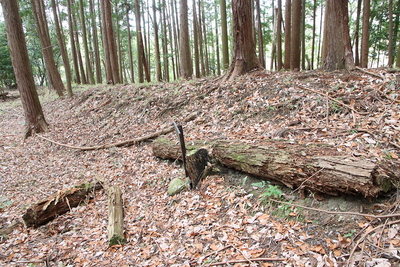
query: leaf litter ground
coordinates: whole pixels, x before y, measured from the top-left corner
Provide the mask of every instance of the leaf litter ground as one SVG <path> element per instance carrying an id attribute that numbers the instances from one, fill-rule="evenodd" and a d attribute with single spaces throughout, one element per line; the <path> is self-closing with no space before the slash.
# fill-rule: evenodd
<path id="1" fill-rule="evenodd" d="M 172 197 L 166 195 L 168 184 L 173 178 L 184 176 L 181 164 L 156 158 L 152 155 L 151 142 L 144 142 L 127 147 L 116 147 L 91 151 L 82 151 L 52 144 L 36 136 L 22 141 L 24 121 L 20 100 L 10 99 L 0 103 L 0 182 L 0 230 L 16 225 L 11 233 L 0 235 L 0 266 L 209 266 L 224 262 L 228 266 L 356 266 L 395 266 L 399 265 L 400 225 L 391 222 L 399 218 L 375 220 L 356 215 L 336 215 L 277 204 L 260 197 L 268 184 L 248 175 L 230 170 L 225 170 L 204 180 L 200 190 L 183 192 Z M 381 69 L 372 71 L 376 76 L 361 72 L 277 72 L 257 71 L 231 82 L 221 83 L 214 78 L 147 85 L 106 85 L 91 87 L 79 86 L 73 98 L 55 99 L 52 93 L 41 90 L 41 98 L 50 130 L 44 137 L 69 145 L 87 147 L 134 139 L 170 126 L 175 121 L 179 123 L 189 114 L 196 112 L 197 116 L 193 121 L 183 124 L 186 142 L 199 139 L 241 139 L 245 140 L 284 139 L 302 143 L 326 143 L 334 146 L 342 153 L 374 157 L 379 161 L 397 164 L 400 153 L 400 94 L 395 73 Z M 109 248 L 107 244 L 107 194 L 103 191 L 96 192 L 93 199 L 37 229 L 28 228 L 19 222 L 28 206 L 62 189 L 102 178 L 112 185 L 119 185 L 123 192 L 127 244 Z M 296 192 L 280 187 L 283 192 L 283 200 L 330 211 L 397 212 L 398 206 L 395 191 L 381 199 L 368 201 L 359 196 L 326 197 L 318 200 L 311 195 L 303 201 Z M 176 140 L 175 132 L 166 137 Z"/>

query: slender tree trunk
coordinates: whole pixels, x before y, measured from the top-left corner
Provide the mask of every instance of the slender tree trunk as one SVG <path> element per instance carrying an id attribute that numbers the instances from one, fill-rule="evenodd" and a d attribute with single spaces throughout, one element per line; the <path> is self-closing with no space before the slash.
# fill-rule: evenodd
<path id="1" fill-rule="evenodd" d="M 132 38 L 130 28 L 130 24 L 129 13 L 131 9 L 131 5 L 127 4 L 125 4 L 126 12 L 126 21 L 127 27 L 128 45 L 128 54 L 129 60 L 130 78 L 130 79 L 133 84 L 135 82 L 134 75 L 133 52 L 132 54 Z"/>
<path id="2" fill-rule="evenodd" d="M 163 54 L 164 78 L 165 81 L 169 82 L 170 78 L 169 72 L 170 74 L 169 66 L 168 47 L 168 33 L 167 28 L 166 9 L 166 4 L 165 0 L 163 0 L 163 4 L 162 4 L 164 8 L 162 8 L 162 18 L 163 38 Z M 170 23 L 168 28 L 171 28 L 171 24 Z"/>
<path id="3" fill-rule="evenodd" d="M 153 6 L 153 17 L 154 23 L 153 21 L 154 31 L 154 45 L 155 55 L 156 75 L 156 80 L 160 82 L 162 79 L 161 63 L 160 56 L 159 41 L 158 28 L 156 8 L 156 4 L 155 0 L 153 0 L 152 4 Z"/>
<path id="4" fill-rule="evenodd" d="M 216 63 L 217 75 L 221 75 L 221 71 L 220 56 L 220 52 L 219 48 L 220 44 L 218 25 L 218 19 L 216 15 L 215 17 L 215 43 L 216 59 Z M 215 5 L 215 14 L 218 14 L 217 5 Z"/>
<path id="5" fill-rule="evenodd" d="M 60 50 L 64 66 L 65 73 L 67 84 L 67 93 L 68 97 L 72 97 L 73 93 L 72 92 L 72 77 L 71 70 L 65 43 L 64 40 L 64 35 L 62 32 L 59 21 L 58 17 L 57 6 L 56 0 L 51 0 L 55 27 L 56 30 L 58 43 Z"/>
<path id="6" fill-rule="evenodd" d="M 264 51 L 264 44 L 261 20 L 261 15 L 260 0 L 256 0 L 255 3 L 256 3 L 257 17 L 257 26 L 258 44 L 258 59 L 261 65 L 261 66 L 265 68 Z"/>
<path id="7" fill-rule="evenodd" d="M 208 45 L 207 36 L 206 23 L 204 7 L 204 1 L 202 1 L 201 8 L 202 27 L 203 38 L 204 46 L 204 57 L 205 63 L 204 61 L 205 67 L 205 75 L 209 76 L 210 72 L 209 58 Z M 200 12 L 199 14 L 199 19 L 200 17 Z M 199 8 L 200 10 L 200 5 Z"/>
<path id="8" fill-rule="evenodd" d="M 96 19 L 96 10 L 94 6 L 93 0 L 89 0 L 91 16 L 90 15 L 91 19 L 92 28 L 94 56 L 95 63 L 96 81 L 98 84 L 102 83 L 102 73 L 100 57 L 100 51 L 98 39 L 98 35 Z"/>
<path id="9" fill-rule="evenodd" d="M 281 0 L 278 0 L 278 4 L 277 21 L 277 34 L 276 32 L 277 38 L 277 45 L 276 43 L 277 49 L 277 69 L 280 70 L 283 68 L 282 53 L 282 26 L 281 28 L 282 22 L 282 5 Z"/>
<path id="10" fill-rule="evenodd" d="M 315 48 L 316 30 L 316 18 L 317 0 L 314 0 L 313 5 L 313 20 L 312 37 L 312 44 L 311 61 L 311 69 L 314 69 L 314 64 L 315 52 Z"/>
<path id="11" fill-rule="evenodd" d="M 306 68 L 306 52 L 305 45 L 306 47 L 305 38 L 305 34 L 306 29 L 305 24 L 305 0 L 302 0 L 302 4 L 301 21 L 301 60 L 302 70 L 305 70 Z"/>
<path id="12" fill-rule="evenodd" d="M 206 75 L 205 66 L 204 55 L 204 51 L 203 34 L 202 27 L 201 14 L 200 3 L 199 1 L 198 14 L 199 14 L 198 27 L 199 46 L 199 53 L 200 65 L 201 75 L 204 76 Z"/>
<path id="13" fill-rule="evenodd" d="M 77 54 L 75 39 L 72 11 L 72 5 L 71 0 L 67 0 L 68 17 L 69 27 L 70 44 L 71 46 L 73 63 L 74 67 L 75 79 L 76 84 L 81 84 L 81 79 L 79 69 Z"/>
<path id="14" fill-rule="evenodd" d="M 361 66 L 362 68 L 366 68 L 368 67 L 369 37 L 369 29 L 370 9 L 370 0 L 364 0 L 363 13 L 362 35 L 361 46 Z"/>
<path id="15" fill-rule="evenodd" d="M 300 70 L 300 44 L 301 46 L 300 38 L 301 20 L 302 4 L 302 0 L 293 0 L 292 11 L 292 20 L 291 41 L 291 47 L 290 52 L 291 50 L 290 65 L 290 69 L 295 70 Z"/>
<path id="16" fill-rule="evenodd" d="M 394 55 L 393 36 L 393 0 L 389 0 L 389 39 L 388 56 L 389 54 L 388 65 L 390 67 L 392 67 L 394 62 Z"/>
<path id="17" fill-rule="evenodd" d="M 104 61 L 106 73 L 106 80 L 108 84 L 112 84 L 113 82 L 113 78 L 110 55 L 109 50 L 108 43 L 108 38 L 106 27 L 105 9 L 104 4 L 105 6 L 105 1 L 101 0 L 98 1 L 100 1 L 101 19 L 101 23 L 102 27 L 101 28 L 102 36 L 102 40 L 104 57 Z"/>
<path id="18" fill-rule="evenodd" d="M 284 65 L 284 69 L 290 69 L 291 46 L 291 27 L 292 29 L 291 22 L 291 0 L 286 0 L 285 7 L 285 48 Z"/>
<path id="19" fill-rule="evenodd" d="M 110 1 L 106 0 L 102 0 L 103 13 L 104 17 L 103 18 L 103 25 L 105 36 L 106 34 L 107 50 L 104 52 L 108 55 L 109 61 L 109 67 L 112 70 L 106 71 L 112 76 L 108 78 L 108 82 L 114 84 L 120 83 L 119 69 L 117 52 L 115 35 L 114 33 L 112 21 L 112 9 Z"/>
<path id="20" fill-rule="evenodd" d="M 43 0 L 31 0 L 32 8 L 37 28 L 38 33 L 42 48 L 42 51 L 46 66 L 50 84 L 56 91 L 59 96 L 63 96 L 64 85 L 62 81 L 55 62 L 51 44 L 46 16 Z"/>
<path id="21" fill-rule="evenodd" d="M 84 50 L 85 55 L 86 71 L 88 79 L 89 84 L 95 84 L 93 73 L 89 51 L 87 39 L 86 24 L 83 0 L 79 0 L 80 14 L 81 25 L 82 31 L 82 35 Z"/>
<path id="22" fill-rule="evenodd" d="M 362 0 L 358 0 L 357 3 L 356 25 L 355 34 L 354 32 L 355 50 L 355 66 L 360 66 L 360 54 L 359 49 L 360 37 L 359 39 L 360 33 L 360 20 L 362 4 Z"/>
<path id="23" fill-rule="evenodd" d="M 223 62 L 222 66 L 224 70 L 228 68 L 229 66 L 229 52 L 228 43 L 227 24 L 227 19 L 226 4 L 226 0 L 220 0 L 219 3 L 220 3 L 221 23 L 221 28 L 222 48 L 222 52 Z"/>
<path id="24" fill-rule="evenodd" d="M 187 0 L 180 0 L 180 36 L 179 34 L 180 46 L 179 48 L 180 52 L 180 76 L 185 79 L 191 79 L 193 72 L 191 56 L 190 49 L 190 41 L 188 25 L 188 9 Z"/>
<path id="25" fill-rule="evenodd" d="M 7 34 L 7 38 L 9 46 L 12 63 L 18 87 L 20 94 L 25 116 L 25 127 L 24 138 L 28 137 L 33 133 L 39 133 L 47 130 L 47 122 L 46 122 L 35 86 L 33 74 L 29 60 L 27 48 L 19 11 L 18 1 L 4 0 L 0 0 L 3 11 L 3 15 L 5 22 Z"/>
<path id="26" fill-rule="evenodd" d="M 72 20 L 74 31 L 74 38 L 76 43 L 77 51 L 76 49 L 77 54 L 78 64 L 80 72 L 81 79 L 83 84 L 88 84 L 87 78 L 85 73 L 85 69 L 81 53 L 81 47 L 79 39 L 78 30 L 77 20 L 76 19 L 74 11 L 72 14 Z M 73 5 L 71 6 L 75 6 L 75 0 L 72 0 L 71 4 Z"/>
<path id="27" fill-rule="evenodd" d="M 193 6 L 192 11 L 193 9 L 193 37 L 194 55 L 195 77 L 198 78 L 200 77 L 200 68 L 199 49 L 199 31 L 197 15 L 196 0 L 193 0 L 192 2 Z"/>

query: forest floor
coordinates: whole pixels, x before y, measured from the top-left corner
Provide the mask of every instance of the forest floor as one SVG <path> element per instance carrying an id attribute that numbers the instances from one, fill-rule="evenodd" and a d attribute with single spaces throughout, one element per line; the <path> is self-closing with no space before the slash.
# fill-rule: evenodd
<path id="1" fill-rule="evenodd" d="M 391 192 L 376 199 L 366 199 L 362 196 L 326 196 L 316 198 L 311 194 L 303 200 L 297 191 L 263 181 L 249 175 L 231 170 L 223 170 L 220 174 L 206 177 L 200 190 L 186 191 L 174 196 L 167 195 L 168 184 L 173 178 L 185 176 L 181 164 L 152 156 L 151 141 L 141 142 L 134 145 L 87 151 L 60 146 L 44 140 L 38 135 L 22 140 L 24 125 L 23 111 L 17 91 L 10 91 L 9 98 L 0 101 L 0 241 L 0 266 L 212 266 L 216 265 L 235 266 L 400 266 L 400 225 L 397 217 L 377 219 L 351 214 L 329 214 L 322 211 L 360 212 L 378 215 L 399 212 L 399 192 Z M 88 147 L 138 138 L 171 126 L 174 121 L 180 123 L 190 114 L 197 112 L 195 119 L 183 124 L 186 140 L 239 139 L 245 140 L 282 139 L 300 143 L 324 143 L 335 147 L 344 154 L 371 157 L 378 161 L 400 162 L 400 91 L 395 72 L 384 69 L 371 69 L 369 74 L 359 70 L 351 72 L 278 72 L 256 71 L 230 82 L 222 82 L 215 78 L 143 85 L 120 85 L 76 86 L 73 98 L 58 98 L 46 89 L 40 89 L 40 97 L 49 128 L 42 136 L 70 146 Z M 120 187 L 123 193 L 126 244 L 108 247 L 107 239 L 108 199 L 105 190 L 96 191 L 91 202 L 79 206 L 38 228 L 28 228 L 22 222 L 22 216 L 30 205 L 60 190 L 100 179 Z M 280 200 L 314 208 L 313 210 L 273 202 L 262 193 L 273 190 L 283 193 Z M 176 133 L 172 132 L 166 136 L 177 141 Z"/>

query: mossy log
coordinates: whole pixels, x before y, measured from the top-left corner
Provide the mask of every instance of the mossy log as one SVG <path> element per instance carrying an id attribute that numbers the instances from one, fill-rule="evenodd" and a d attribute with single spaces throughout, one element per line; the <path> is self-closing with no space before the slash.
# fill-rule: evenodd
<path id="1" fill-rule="evenodd" d="M 380 166 L 374 159 L 363 157 L 354 157 L 347 155 L 330 146 L 324 145 L 308 145 L 294 144 L 282 141 L 268 141 L 252 142 L 216 140 L 209 143 L 202 141 L 193 142 L 191 149 L 195 150 L 202 146 L 207 147 L 212 151 L 211 157 L 224 166 L 248 173 L 265 179 L 279 182 L 291 188 L 298 188 L 303 191 L 308 190 L 312 192 L 336 195 L 342 193 L 360 195 L 367 197 L 375 197 L 392 189 L 399 179 L 398 174 Z M 172 142 L 162 140 L 153 143 L 153 152 L 155 156 L 164 158 L 173 159 L 179 158 L 179 147 Z"/>
<path id="2" fill-rule="evenodd" d="M 77 206 L 86 201 L 90 198 L 91 194 L 94 190 L 98 190 L 102 188 L 100 183 L 91 184 L 89 183 L 85 183 L 78 186 L 62 190 L 61 190 L 45 199 L 38 202 L 29 207 L 26 212 L 23 216 L 23 219 L 27 227 L 38 227 L 45 224 L 58 216 L 70 211 L 70 209 Z"/>
<path id="3" fill-rule="evenodd" d="M 126 242 L 124 236 L 124 217 L 122 201 L 122 194 L 120 188 L 117 186 L 112 186 L 108 188 L 108 238 L 109 246 L 117 245 Z"/>

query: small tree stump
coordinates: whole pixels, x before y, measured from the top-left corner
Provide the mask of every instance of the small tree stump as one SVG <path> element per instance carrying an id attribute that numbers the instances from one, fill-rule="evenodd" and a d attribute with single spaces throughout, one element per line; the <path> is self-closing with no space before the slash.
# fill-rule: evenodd
<path id="1" fill-rule="evenodd" d="M 122 201 L 122 194 L 120 188 L 117 186 L 111 186 L 108 191 L 108 236 L 109 246 L 121 244 L 126 242 L 124 235 L 124 217 Z"/>
<path id="2" fill-rule="evenodd" d="M 187 163 L 186 169 L 188 173 L 189 178 L 191 182 L 191 189 L 195 189 L 200 182 L 207 176 L 209 168 L 210 158 L 206 149 L 202 148 L 198 150 L 193 154 L 189 155 L 186 158 L 186 165 Z"/>

